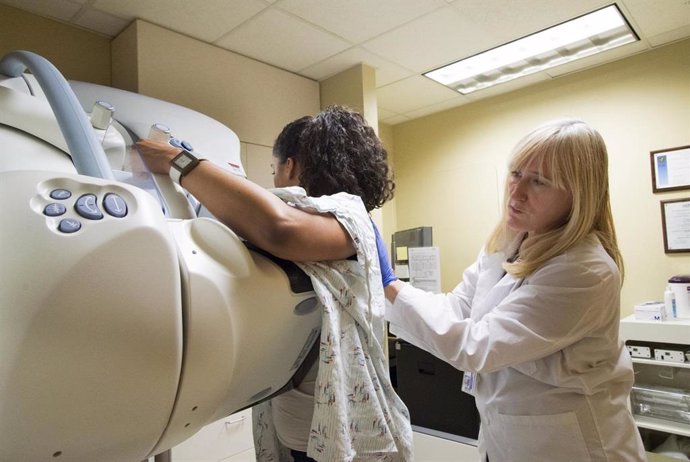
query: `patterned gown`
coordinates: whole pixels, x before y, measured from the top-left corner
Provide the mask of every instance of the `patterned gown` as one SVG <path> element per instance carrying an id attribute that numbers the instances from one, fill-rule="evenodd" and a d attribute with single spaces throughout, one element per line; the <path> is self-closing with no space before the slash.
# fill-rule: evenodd
<path id="1" fill-rule="evenodd" d="M 281 199 L 295 207 L 334 215 L 350 235 L 356 248 L 357 260 L 297 263 L 310 277 L 322 309 L 322 325 L 319 362 L 314 401 L 314 410 L 307 450 L 308 455 L 319 462 L 362 461 L 409 461 L 413 459 L 411 426 L 408 409 L 392 388 L 383 347 L 385 328 L 383 319 L 385 304 L 375 238 L 370 218 L 360 198 L 346 193 L 316 198 L 307 196 L 301 187 L 290 187 L 271 190 Z M 258 462 L 282 462 L 291 460 L 289 453 L 278 441 L 271 420 L 270 400 L 253 408 L 255 450 Z"/>

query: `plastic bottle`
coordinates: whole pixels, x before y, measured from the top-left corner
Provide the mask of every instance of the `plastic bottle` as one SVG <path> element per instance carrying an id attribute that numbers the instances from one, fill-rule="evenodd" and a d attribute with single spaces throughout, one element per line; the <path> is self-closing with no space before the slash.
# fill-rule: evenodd
<path id="1" fill-rule="evenodd" d="M 675 296 L 669 284 L 666 289 L 664 293 L 664 302 L 667 318 L 677 318 L 676 309 Z"/>

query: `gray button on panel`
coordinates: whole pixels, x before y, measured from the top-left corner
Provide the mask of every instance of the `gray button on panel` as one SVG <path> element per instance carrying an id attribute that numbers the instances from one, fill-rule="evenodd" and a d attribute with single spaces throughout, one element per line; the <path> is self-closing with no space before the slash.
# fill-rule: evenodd
<path id="1" fill-rule="evenodd" d="M 122 197 L 117 194 L 113 193 L 107 193 L 104 198 L 103 203 L 106 212 L 110 215 L 119 218 L 126 216 L 128 211 L 126 203 Z"/>
<path id="2" fill-rule="evenodd" d="M 79 215 L 87 219 L 94 220 L 99 220 L 103 218 L 103 214 L 98 207 L 97 203 L 97 199 L 96 195 L 92 194 L 84 194 L 78 198 L 75 205 L 75 209 Z"/>
<path id="3" fill-rule="evenodd" d="M 66 212 L 66 208 L 63 204 L 57 203 L 51 203 L 46 205 L 43 212 L 47 216 L 53 217 L 62 215 Z"/>
<path id="4" fill-rule="evenodd" d="M 50 192 L 50 197 L 57 200 L 64 200 L 70 198 L 72 194 L 70 191 L 65 189 L 59 188 L 60 189 L 55 189 Z"/>
<path id="5" fill-rule="evenodd" d="M 77 231 L 81 228 L 81 223 L 77 220 L 69 218 L 61 220 L 58 226 L 58 230 L 64 233 L 73 233 Z"/>

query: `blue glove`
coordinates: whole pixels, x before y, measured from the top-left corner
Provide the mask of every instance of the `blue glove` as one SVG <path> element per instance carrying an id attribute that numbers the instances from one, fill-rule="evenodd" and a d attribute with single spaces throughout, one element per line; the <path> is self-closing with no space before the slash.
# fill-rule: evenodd
<path id="1" fill-rule="evenodd" d="M 376 243 L 380 266 L 383 286 L 384 288 L 399 278 L 395 275 L 391 266 L 385 244 L 376 225 L 372 220 L 372 224 L 376 239 Z"/>

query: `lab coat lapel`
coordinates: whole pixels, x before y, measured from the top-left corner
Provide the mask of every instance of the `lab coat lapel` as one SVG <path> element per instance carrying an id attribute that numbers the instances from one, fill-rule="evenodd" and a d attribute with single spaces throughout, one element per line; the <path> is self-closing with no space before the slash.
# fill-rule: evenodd
<path id="1" fill-rule="evenodd" d="M 509 291 L 506 292 L 503 286 L 502 281 L 505 271 L 501 264 L 506 260 L 506 256 L 502 251 L 491 255 L 484 255 L 480 257 L 480 273 L 478 277 L 476 290 L 473 301 L 471 318 L 475 320 L 480 319 L 496 305 L 497 301 L 502 299 Z M 505 293 L 501 298 L 496 298 Z"/>

